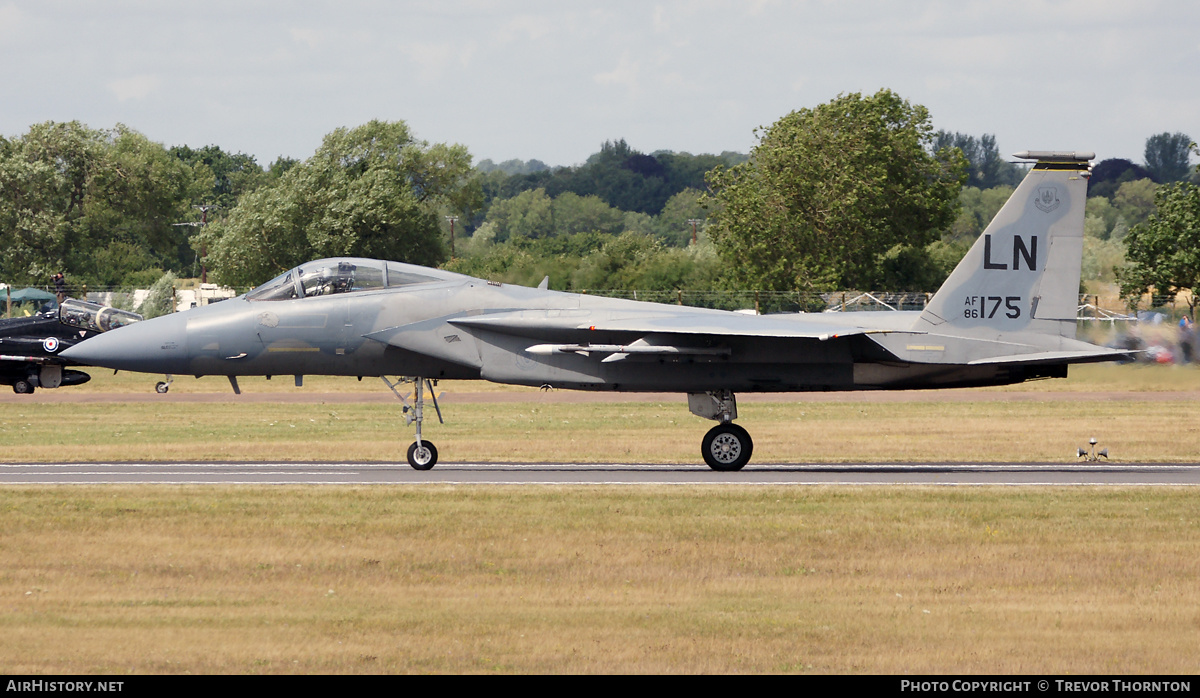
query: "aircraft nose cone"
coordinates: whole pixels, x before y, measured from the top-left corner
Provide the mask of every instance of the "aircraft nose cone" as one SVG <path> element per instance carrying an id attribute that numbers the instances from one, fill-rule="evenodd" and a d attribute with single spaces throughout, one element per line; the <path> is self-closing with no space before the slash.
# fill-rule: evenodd
<path id="1" fill-rule="evenodd" d="M 187 320 L 184 313 L 178 313 L 135 323 L 90 338 L 59 353 L 62 357 L 86 365 L 149 373 L 186 373 L 188 360 L 187 334 L 186 330 Z"/>

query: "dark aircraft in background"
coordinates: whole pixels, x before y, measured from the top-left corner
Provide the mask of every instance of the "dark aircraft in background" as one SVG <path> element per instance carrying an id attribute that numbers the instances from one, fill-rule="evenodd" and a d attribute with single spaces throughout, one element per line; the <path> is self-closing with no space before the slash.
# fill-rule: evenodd
<path id="1" fill-rule="evenodd" d="M 61 356 L 62 351 L 100 333 L 142 320 L 141 315 L 85 301 L 66 299 L 61 306 L 26 317 L 0 319 L 0 384 L 10 385 L 17 394 L 31 394 L 38 388 L 53 388 L 82 384 L 91 379 L 88 373 L 66 367 L 79 364 Z"/>
<path id="2" fill-rule="evenodd" d="M 1004 385 L 1032 379 L 1066 376 L 1068 364 L 1114 360 L 1126 354 L 1075 340 L 1088 163 L 1093 153 L 1027 152 L 1016 156 L 1036 161 L 1028 175 L 923 311 L 778 314 L 762 316 L 566 293 L 509 285 L 401 263 L 352 258 L 327 259 L 306 263 L 233 300 L 143 322 L 88 340 L 61 354 L 90 365 L 154 373 L 227 376 L 238 393 L 237 376 L 303 374 L 406 377 L 415 384 L 414 405 L 401 396 L 417 436 L 407 455 L 413 468 L 429 469 L 437 462 L 437 449 L 422 436 L 424 393 L 436 379 L 479 379 L 512 384 L 595 391 L 676 391 L 687 394 L 692 413 L 719 422 L 702 438 L 702 458 L 715 470 L 738 470 L 748 462 L 754 444 L 746 430 L 737 425 L 736 392 L 822 391 L 943 388 Z"/>

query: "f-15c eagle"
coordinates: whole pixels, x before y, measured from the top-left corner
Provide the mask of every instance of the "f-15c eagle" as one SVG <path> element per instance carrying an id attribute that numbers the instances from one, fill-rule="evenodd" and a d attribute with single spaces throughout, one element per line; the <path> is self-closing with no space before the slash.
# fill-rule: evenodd
<path id="1" fill-rule="evenodd" d="M 408 450 L 408 462 L 419 471 L 434 467 L 438 449 L 421 435 L 425 390 L 436 380 L 479 379 L 512 384 L 595 391 L 675 391 L 686 393 L 692 413 L 719 422 L 702 438 L 702 458 L 715 470 L 739 470 L 750 460 L 753 445 L 749 433 L 737 424 L 736 392 L 822 391 L 942 388 L 1003 385 L 1037 378 L 1066 377 L 1068 364 L 1114 360 L 1126 354 L 1075 339 L 1088 167 L 1092 152 L 1021 152 L 1016 157 L 1035 161 L 1029 173 L 923 311 L 776 314 L 763 316 L 567 293 L 510 285 L 402 263 L 354 258 L 325 259 L 302 264 L 236 299 L 138 323 L 89 339 L 60 354 L 79 363 L 141 372 L 228 376 L 236 393 L 238 376 L 303 374 L 385 377 L 402 375 L 416 384 L 409 419 L 416 422 L 416 440 Z"/>

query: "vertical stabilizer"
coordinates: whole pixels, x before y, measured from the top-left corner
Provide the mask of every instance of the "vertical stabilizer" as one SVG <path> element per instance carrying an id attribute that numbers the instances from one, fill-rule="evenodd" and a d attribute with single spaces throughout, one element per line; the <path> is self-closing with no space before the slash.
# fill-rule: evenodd
<path id="1" fill-rule="evenodd" d="M 1036 160 L 1034 166 L 928 305 L 913 329 L 945 334 L 994 337 L 1002 333 L 1028 331 L 1074 338 L 1080 280 L 1088 169 L 1093 153 L 1028 151 L 1015 154 L 1016 158 Z"/>

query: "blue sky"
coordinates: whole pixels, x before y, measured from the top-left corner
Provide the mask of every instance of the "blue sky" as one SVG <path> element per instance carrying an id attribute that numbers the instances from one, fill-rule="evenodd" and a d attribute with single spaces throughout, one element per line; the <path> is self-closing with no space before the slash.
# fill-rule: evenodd
<path id="1" fill-rule="evenodd" d="M 98 129 L 123 123 L 167 145 L 213 145 L 254 155 L 265 165 L 281 154 L 302 159 L 311 155 L 326 132 L 375 118 L 407 121 L 422 140 L 464 143 L 477 159 L 537 158 L 555 166 L 581 162 L 606 139 L 625 138 L 635 149 L 700 152 L 747 151 L 755 144 L 754 130 L 798 108 L 815 106 L 848 91 L 871 93 L 885 86 L 930 109 L 935 128 L 996 136 L 1003 154 L 1028 149 L 1096 150 L 1099 158 L 1120 157 L 1141 161 L 1146 136 L 1180 130 L 1200 139 L 1200 4 L 1152 1 L 868 2 L 440 2 L 73 2 L 0 0 L 0 135 L 18 136 L 36 122 L 78 120 Z"/>

